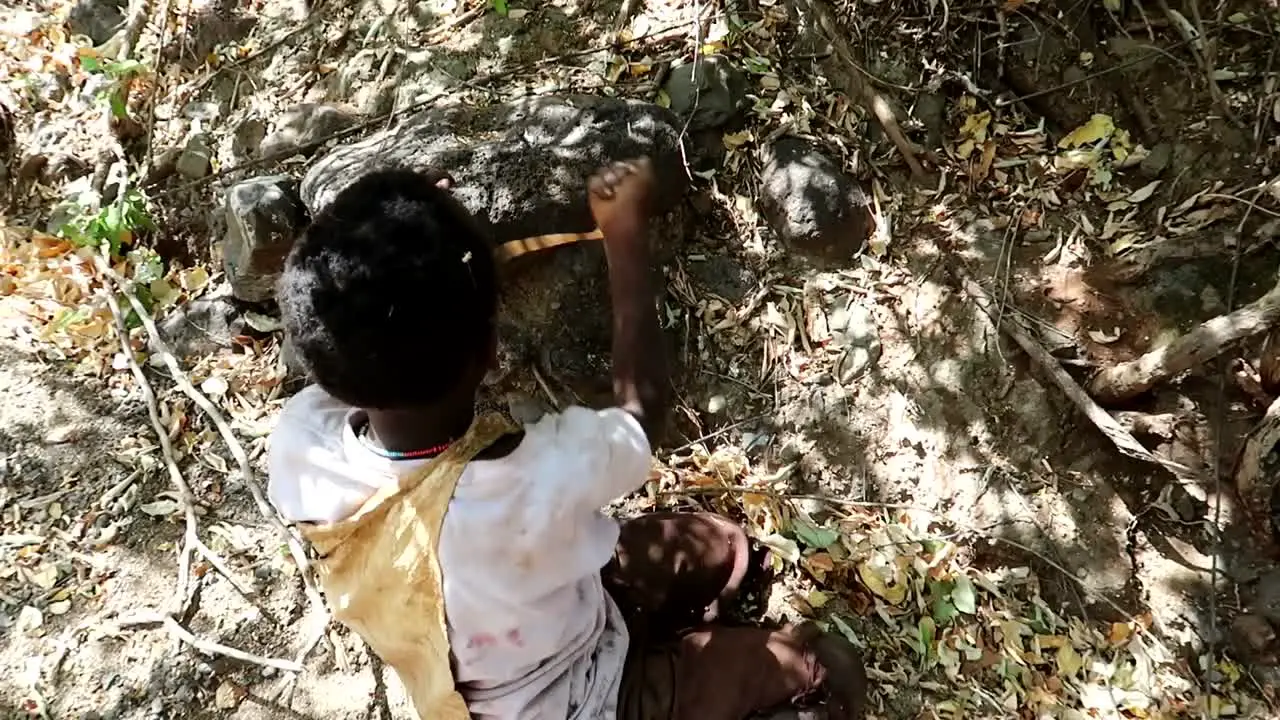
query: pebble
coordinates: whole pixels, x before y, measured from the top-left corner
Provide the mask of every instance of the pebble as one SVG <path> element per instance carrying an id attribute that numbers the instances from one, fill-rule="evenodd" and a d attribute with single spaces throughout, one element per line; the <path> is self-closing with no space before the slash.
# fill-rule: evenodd
<path id="1" fill-rule="evenodd" d="M 211 169 L 212 148 L 210 136 L 205 133 L 196 133 L 191 135 L 176 162 L 175 168 L 178 173 L 190 179 L 200 179 L 209 173 Z"/>
<path id="2" fill-rule="evenodd" d="M 855 299 L 851 304 L 832 313 L 828 324 L 836 342 L 843 346 L 843 353 L 836 365 L 837 376 L 841 383 L 849 383 L 863 374 L 879 359 L 882 348 L 876 324 L 870 309 Z"/>
<path id="3" fill-rule="evenodd" d="M 722 395 L 717 394 L 712 396 L 707 403 L 707 411 L 712 414 L 718 414 L 724 410 L 727 405 L 727 399 Z"/>

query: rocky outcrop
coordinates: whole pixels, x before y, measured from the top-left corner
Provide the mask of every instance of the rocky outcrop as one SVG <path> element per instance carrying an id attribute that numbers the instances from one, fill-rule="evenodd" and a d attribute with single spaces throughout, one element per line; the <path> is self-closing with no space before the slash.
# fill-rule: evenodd
<path id="1" fill-rule="evenodd" d="M 541 97 L 482 108 L 456 106 L 432 108 L 357 143 L 339 147 L 318 160 L 300 183 L 300 200 L 311 213 L 318 212 L 349 184 L 368 172 L 393 167 L 446 170 L 454 177 L 456 197 L 474 214 L 496 244 L 548 234 L 592 231 L 594 225 L 587 202 L 586 181 L 595 170 L 609 162 L 645 155 L 652 160 L 656 177 L 654 240 L 660 262 L 683 235 L 681 202 L 688 184 L 680 147 L 682 122 L 674 113 L 653 104 L 589 96 Z M 611 330 L 606 267 L 600 243 L 589 241 L 520 257 L 505 266 L 499 327 L 501 352 L 510 367 L 525 369 L 532 363 L 544 368 L 547 382 L 586 401 L 609 396 L 609 353 Z M 239 299 L 259 300 L 270 295 L 292 241 L 289 216 L 278 179 L 267 178 L 232 188 L 227 201 L 229 231 L 225 249 L 227 271 Z M 507 379 L 522 381 L 532 378 L 528 371 L 513 373 Z"/>

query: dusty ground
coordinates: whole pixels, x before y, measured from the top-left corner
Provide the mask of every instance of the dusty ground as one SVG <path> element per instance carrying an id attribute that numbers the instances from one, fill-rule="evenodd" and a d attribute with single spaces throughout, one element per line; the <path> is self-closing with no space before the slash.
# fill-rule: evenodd
<path id="1" fill-rule="evenodd" d="M 133 94 L 147 169 L 161 168 L 147 192 L 159 229 L 138 234 L 168 264 L 155 313 L 182 337 L 184 371 L 224 411 L 258 471 L 273 416 L 289 392 L 268 305 L 213 322 L 191 309 L 219 293 L 220 182 L 173 176 L 173 154 L 197 122 L 213 137 L 213 172 L 230 176 L 279 115 L 298 102 L 340 102 L 369 117 L 436 96 L 472 102 L 566 89 L 661 99 L 658 69 L 704 45 L 751 69 L 753 110 L 727 137 L 722 169 L 697 179 L 689 204 L 699 228 L 667 268 L 667 320 L 680 361 L 678 428 L 647 492 L 629 508 L 713 506 L 739 516 L 778 554 L 779 580 L 759 604 L 772 613 L 826 617 L 868 647 L 878 717 L 1077 717 L 1274 716 L 1275 673 L 1228 642 L 1227 629 L 1271 567 L 1232 498 L 1230 468 L 1244 437 L 1275 396 L 1245 381 L 1259 356 L 1258 340 L 1119 410 L 1177 415 L 1177 432 L 1140 438 L 1157 453 L 1198 469 L 1203 483 L 1178 482 L 1155 465 L 1125 458 L 959 288 L 963 273 L 1003 298 L 1000 321 L 1027 316 L 1082 383 L 1089 369 L 1132 358 L 1173 334 L 1256 298 L 1274 285 L 1276 193 L 1257 185 L 1274 177 L 1277 148 L 1273 18 L 1245 1 L 1201 12 L 1216 48 L 1221 101 L 1167 17 L 1118 16 L 1012 1 L 1002 11 L 926 3 L 844 4 L 841 14 L 870 73 L 895 94 L 912 139 L 938 152 L 939 184 L 913 189 L 890 144 L 861 110 L 836 91 L 775 4 L 644 2 L 622 54 L 599 50 L 617 3 L 514 4 L 504 17 L 485 3 L 383 1 L 313 9 L 273 3 L 154 2 L 139 47 L 152 72 Z M 142 615 L 173 608 L 184 522 L 143 401 L 115 339 L 96 271 L 64 244 L 30 250 L 22 233 L 5 230 L 0 359 L 0 716 L 107 718 L 218 717 L 363 717 L 381 713 L 374 675 L 359 639 L 331 627 L 299 675 L 191 648 Z M 145 362 L 180 466 L 198 501 L 201 537 L 227 562 L 243 594 L 205 562 L 195 562 L 195 598 L 181 621 L 194 636 L 263 657 L 293 661 L 322 617 L 308 604 L 296 566 L 237 474 L 235 460 L 201 411 L 173 386 L 164 366 Z M 69 38 L 53 34 L 68 8 L 48 2 L 13 12 L 6 41 L 17 60 L 2 100 L 13 109 L 7 227 L 43 227 L 102 153 L 95 97 Z M 844 267 L 819 266 L 778 246 L 755 211 L 757 145 L 782 125 L 825 141 L 874 185 L 884 234 Z M 1129 134 L 1093 136 L 1103 155 L 1082 162 L 1058 143 L 1100 112 Z M 386 692 L 394 716 L 407 716 L 393 677 Z M 553 376 L 529 387 L 567 400 Z M 294 157 L 269 171 L 299 173 L 305 157 Z"/>

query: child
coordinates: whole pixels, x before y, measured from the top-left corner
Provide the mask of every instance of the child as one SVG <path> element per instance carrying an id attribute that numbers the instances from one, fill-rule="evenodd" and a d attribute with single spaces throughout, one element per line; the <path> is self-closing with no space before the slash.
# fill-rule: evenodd
<path id="1" fill-rule="evenodd" d="M 600 411 L 574 406 L 519 431 L 474 412 L 477 389 L 496 361 L 495 316 L 497 293 L 492 246 L 451 192 L 449 176 L 383 170 L 357 180 L 316 217 L 287 260 L 279 295 L 287 331 L 314 384 L 288 401 L 270 444 L 270 498 L 286 519 L 299 525 L 321 554 L 318 565 L 329 604 L 401 677 L 420 717 L 510 720 L 738 720 L 791 700 L 825 693 L 833 719 L 862 717 L 866 682 L 860 658 L 849 642 L 808 625 L 777 630 L 705 625 L 742 582 L 749 560 L 744 531 L 720 517 L 696 514 L 651 515 L 619 523 L 600 512 L 607 503 L 641 488 L 649 473 L 652 438 L 666 409 L 668 384 L 650 274 L 647 206 L 652 180 L 648 160 L 610 165 L 589 181 L 589 205 L 604 236 L 614 317 L 613 370 L 617 406 Z"/>

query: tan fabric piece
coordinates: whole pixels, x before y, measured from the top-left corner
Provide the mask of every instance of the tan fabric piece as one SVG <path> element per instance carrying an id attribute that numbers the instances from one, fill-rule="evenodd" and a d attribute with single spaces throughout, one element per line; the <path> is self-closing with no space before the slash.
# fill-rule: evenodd
<path id="1" fill-rule="evenodd" d="M 458 481 L 467 463 L 501 436 L 515 429 L 503 416 L 491 415 L 478 418 L 464 437 L 423 467 L 422 471 L 373 496 L 349 518 L 329 525 L 301 524 L 299 529 L 322 557 L 316 564 L 319 578 L 334 617 L 360 635 L 386 664 L 398 672 L 419 717 L 425 720 L 470 720 L 466 704 L 454 687 L 440 570 L 436 552 L 442 521 Z"/>

